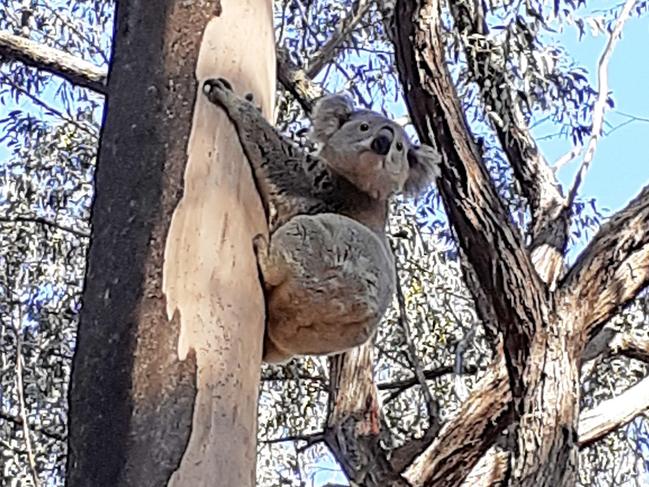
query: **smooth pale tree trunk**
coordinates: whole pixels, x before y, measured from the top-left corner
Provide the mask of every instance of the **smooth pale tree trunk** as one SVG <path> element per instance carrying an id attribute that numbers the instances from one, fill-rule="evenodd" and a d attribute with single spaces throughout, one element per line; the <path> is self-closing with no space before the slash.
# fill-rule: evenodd
<path id="1" fill-rule="evenodd" d="M 263 326 L 264 305 L 251 243 L 254 234 L 267 231 L 263 213 L 247 164 L 233 130 L 223 113 L 201 95 L 201 81 L 208 77 L 226 76 L 240 92 L 253 91 L 266 116 L 272 114 L 275 82 L 275 62 L 271 0 L 216 0 L 200 2 L 176 2 L 169 0 L 117 1 L 113 55 L 96 177 L 96 195 L 92 216 L 93 232 L 70 390 L 68 487 L 188 485 L 254 486 L 255 470 L 256 407 Z"/>

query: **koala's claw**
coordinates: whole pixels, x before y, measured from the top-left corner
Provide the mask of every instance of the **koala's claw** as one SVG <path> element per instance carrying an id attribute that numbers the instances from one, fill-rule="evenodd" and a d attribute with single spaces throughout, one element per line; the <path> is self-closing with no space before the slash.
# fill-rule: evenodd
<path id="1" fill-rule="evenodd" d="M 232 92 L 233 90 L 232 86 L 229 81 L 223 78 L 212 78 L 206 80 L 203 85 L 203 91 L 210 101 L 214 103 L 218 101 L 220 95 L 222 96 L 224 92 Z"/>

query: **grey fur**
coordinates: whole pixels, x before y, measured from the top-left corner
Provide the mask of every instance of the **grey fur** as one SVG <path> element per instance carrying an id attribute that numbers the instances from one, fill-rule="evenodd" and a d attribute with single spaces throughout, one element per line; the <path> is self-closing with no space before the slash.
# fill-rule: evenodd
<path id="1" fill-rule="evenodd" d="M 438 154 L 429 147 L 415 147 L 399 125 L 379 114 L 368 110 L 355 110 L 350 100 L 340 95 L 326 96 L 317 102 L 313 111 L 311 136 L 319 144 L 319 155 L 314 157 L 305 153 L 273 128 L 250 101 L 234 94 L 226 80 L 213 79 L 205 82 L 204 91 L 209 100 L 223 108 L 235 126 L 245 152 L 252 166 L 257 186 L 269 218 L 270 242 L 260 237 L 255 238 L 256 251 L 267 294 L 268 323 L 264 347 L 264 361 L 272 363 L 285 362 L 295 355 L 321 355 L 338 353 L 363 343 L 372 337 L 393 295 L 395 279 L 393 258 L 385 236 L 388 201 L 393 194 L 403 192 L 413 195 L 423 190 L 437 174 Z"/>

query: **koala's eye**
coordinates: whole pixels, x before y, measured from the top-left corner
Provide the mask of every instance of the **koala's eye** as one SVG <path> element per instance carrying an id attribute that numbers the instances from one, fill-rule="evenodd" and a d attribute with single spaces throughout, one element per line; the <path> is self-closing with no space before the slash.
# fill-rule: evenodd
<path id="1" fill-rule="evenodd" d="M 395 146 L 397 150 L 398 151 L 402 151 L 403 149 L 403 144 L 401 142 L 397 142 L 395 145 Z"/>
<path id="2" fill-rule="evenodd" d="M 360 126 L 360 130 L 364 132 L 368 130 L 369 130 L 369 125 L 366 123 L 362 123 Z"/>

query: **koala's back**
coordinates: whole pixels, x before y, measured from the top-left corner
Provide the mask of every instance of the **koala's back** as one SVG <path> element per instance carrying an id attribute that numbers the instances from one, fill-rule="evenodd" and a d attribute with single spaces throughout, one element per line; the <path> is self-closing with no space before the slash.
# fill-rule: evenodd
<path id="1" fill-rule="evenodd" d="M 300 215 L 291 219 L 273 234 L 268 255 L 273 260 L 264 263 L 268 284 L 273 287 L 269 297 L 269 320 L 264 359 L 269 362 L 279 362 L 298 354 L 325 354 L 336 353 L 364 343 L 374 332 L 391 299 L 394 286 L 394 265 L 392 257 L 384 241 L 357 221 L 338 214 L 323 213 L 315 215 Z"/>

